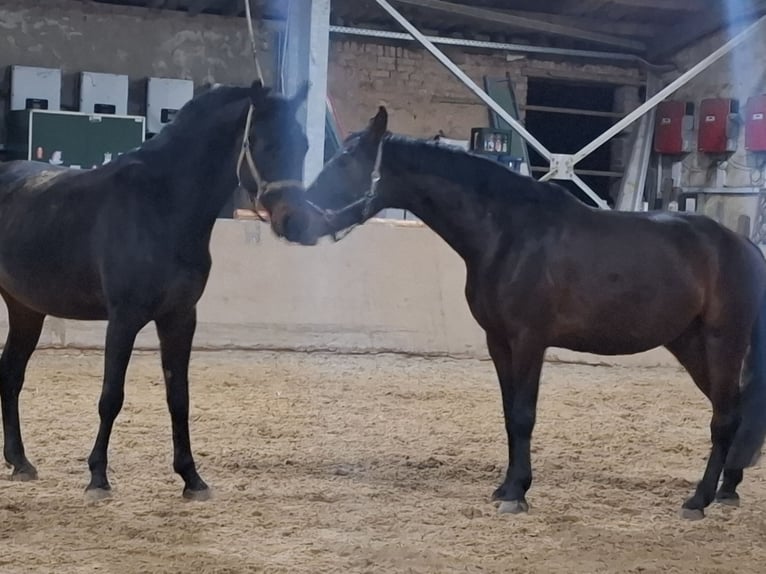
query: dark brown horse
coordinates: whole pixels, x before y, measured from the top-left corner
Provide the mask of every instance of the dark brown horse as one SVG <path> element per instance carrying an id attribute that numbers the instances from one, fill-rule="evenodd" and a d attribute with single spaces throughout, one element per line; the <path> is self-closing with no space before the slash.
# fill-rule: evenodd
<path id="1" fill-rule="evenodd" d="M 587 207 L 556 184 L 539 182 L 515 173 L 494 162 L 431 142 L 409 139 L 387 134 L 387 114 L 382 107 L 365 131 L 351 136 L 304 195 L 293 191 L 270 194 L 263 202 L 272 210 L 274 231 L 303 245 L 365 220 L 382 208 L 393 207 L 412 211 L 464 258 L 467 270 L 466 296 L 473 316 L 486 332 L 487 345 L 500 382 L 509 450 L 509 464 L 505 480 L 494 494 L 504 512 L 523 512 L 528 508 L 525 496 L 532 482 L 530 443 L 535 421 L 540 376 L 545 350 L 550 346 L 604 355 L 633 354 L 663 345 L 674 354 L 712 404 L 712 448 L 704 474 L 694 493 L 683 505 L 683 516 L 699 519 L 715 497 L 720 475 L 724 478 L 716 497 L 722 502 L 738 503 L 736 488 L 759 453 L 766 433 L 766 263 L 757 246 L 706 217 L 684 214 L 607 212 Z M 332 211 L 323 217 L 319 208 Z"/>
<path id="2" fill-rule="evenodd" d="M 107 449 L 112 427 L 123 403 L 125 375 L 137 333 L 152 320 L 157 326 L 174 446 L 174 470 L 185 480 L 184 497 L 205 499 L 209 489 L 198 473 L 191 451 L 188 423 L 188 368 L 196 321 L 196 304 L 205 289 L 211 265 L 209 243 L 216 218 L 237 187 L 240 166 L 242 183 L 253 196 L 269 181 L 299 180 L 308 142 L 294 115 L 307 93 L 305 86 L 293 100 L 272 94 L 258 82 L 249 87 L 222 87 L 201 94 L 184 106 L 172 123 L 154 138 L 105 166 L 83 172 L 24 160 L 0 164 L 0 294 L 8 307 L 9 331 L 0 361 L 0 377 L 5 459 L 12 467 L 14 480 L 36 479 L 37 472 L 26 456 L 21 436 L 18 403 L 28 361 L 38 342 L 45 315 L 81 320 L 107 320 L 103 387 L 98 405 L 100 421 L 97 437 L 88 460 L 91 476 L 87 489 L 91 497 L 104 497 L 111 488 L 107 476 Z M 246 157 L 249 149 L 254 167 L 247 171 L 237 159 Z"/>

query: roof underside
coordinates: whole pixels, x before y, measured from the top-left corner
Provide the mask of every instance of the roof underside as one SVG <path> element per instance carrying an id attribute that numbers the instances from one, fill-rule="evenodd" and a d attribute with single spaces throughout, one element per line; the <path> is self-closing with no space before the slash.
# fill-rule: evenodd
<path id="1" fill-rule="evenodd" d="M 390 0 L 391 4 L 421 30 L 430 34 L 470 39 L 569 48 L 632 53 L 658 63 L 668 60 L 680 49 L 713 32 L 766 14 L 766 0 L 723 0 L 719 2 L 702 0 Z M 331 0 L 331 23 L 340 26 L 369 28 L 402 32 L 397 23 L 373 0 Z M 193 15 L 205 13 L 244 16 L 244 0 L 96 0 L 106 3 L 139 6 L 148 8 L 186 11 Z M 251 0 L 255 17 L 280 20 L 285 19 L 287 2 L 283 0 Z"/>

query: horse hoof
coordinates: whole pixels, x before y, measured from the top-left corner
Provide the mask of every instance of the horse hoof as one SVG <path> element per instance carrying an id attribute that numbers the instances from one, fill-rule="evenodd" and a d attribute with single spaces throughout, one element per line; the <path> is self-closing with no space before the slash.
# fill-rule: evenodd
<path id="1" fill-rule="evenodd" d="M 197 490 L 193 490 L 186 488 L 183 492 L 183 498 L 187 500 L 194 501 L 198 501 L 203 502 L 211 499 L 212 495 L 211 488 L 206 488 Z"/>
<path id="2" fill-rule="evenodd" d="M 704 510 L 700 509 L 682 508 L 680 512 L 680 517 L 686 520 L 693 521 L 702 520 L 704 517 Z"/>
<path id="3" fill-rule="evenodd" d="M 740 498 L 738 494 L 734 493 L 727 493 L 725 494 L 719 494 L 716 498 L 716 502 L 722 505 L 734 507 L 740 507 Z"/>
<path id="4" fill-rule="evenodd" d="M 91 502 L 96 502 L 102 500 L 107 499 L 111 497 L 111 490 L 106 489 L 102 488 L 92 488 L 86 490 L 85 495 L 86 501 Z"/>
<path id="5" fill-rule="evenodd" d="M 528 512 L 529 506 L 527 502 L 523 500 L 517 500 L 513 501 L 501 501 L 498 507 L 498 514 L 517 514 L 524 513 Z"/>
<path id="6" fill-rule="evenodd" d="M 14 471 L 11 476 L 11 481 L 25 482 L 37 480 L 38 477 L 37 472 L 33 467 L 29 467 Z"/>

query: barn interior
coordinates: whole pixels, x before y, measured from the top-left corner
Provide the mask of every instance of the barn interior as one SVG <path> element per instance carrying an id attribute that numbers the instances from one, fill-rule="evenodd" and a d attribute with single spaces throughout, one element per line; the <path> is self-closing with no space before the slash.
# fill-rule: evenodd
<path id="1" fill-rule="evenodd" d="M 66 494 L 80 487 L 86 449 L 95 421 L 106 325 L 47 318 L 40 341 L 43 357 L 27 381 L 30 443 L 50 477 L 26 488 L 0 487 L 9 502 L 0 502 L 0 571 L 78 572 L 172 572 L 192 568 L 205 572 L 509 572 L 555 573 L 644 572 L 760 572 L 764 515 L 756 501 L 766 495 L 764 470 L 748 468 L 742 509 L 714 508 L 701 528 L 672 521 L 679 492 L 692 489 L 709 446 L 709 405 L 663 348 L 627 357 L 603 357 L 550 348 L 541 398 L 538 513 L 524 523 L 500 521 L 480 497 L 504 470 L 502 411 L 485 337 L 465 303 L 465 263 L 409 211 L 386 209 L 345 239 L 306 248 L 286 244 L 254 217 L 245 194 L 235 193 L 219 215 L 210 244 L 214 270 L 199 305 L 193 371 L 193 418 L 202 467 L 220 489 L 219 504 L 205 508 L 169 503 L 177 484 L 140 473 L 170 439 L 157 360 L 158 334 L 148 327 L 137 337 L 136 392 L 130 390 L 114 465 L 139 477 L 115 484 L 122 500 L 86 507 Z M 348 134 L 363 127 L 381 103 L 389 110 L 392 131 L 470 149 L 531 177 L 554 181 L 595 209 L 702 213 L 765 248 L 766 231 L 766 0 L 251 0 L 255 47 L 266 85 L 290 95 L 305 81 L 312 83 L 299 119 L 310 141 L 303 178 L 310 183 Z M 244 0 L 0 0 L 0 160 L 28 159 L 82 169 L 96 167 L 156 136 L 190 98 L 216 85 L 250 85 L 256 74 Z M 8 314 L 0 308 L 0 328 L 8 329 Z"/>

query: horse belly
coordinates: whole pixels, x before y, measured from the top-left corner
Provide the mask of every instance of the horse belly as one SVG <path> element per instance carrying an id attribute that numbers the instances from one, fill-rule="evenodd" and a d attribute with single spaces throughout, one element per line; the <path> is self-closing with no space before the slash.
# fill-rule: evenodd
<path id="1" fill-rule="evenodd" d="M 623 262 L 611 266 L 604 260 L 599 268 L 604 272 L 597 272 L 562 291 L 564 295 L 558 301 L 557 312 L 554 316 L 553 345 L 581 352 L 608 355 L 634 354 L 665 345 L 679 337 L 700 314 L 704 304 L 704 290 L 696 280 L 692 271 L 675 267 L 676 261 L 659 259 L 652 263 L 654 272 L 645 275 L 626 269 Z"/>
<path id="2" fill-rule="evenodd" d="M 107 318 L 105 301 L 98 276 L 94 273 L 72 270 L 62 273 L 51 273 L 50 270 L 34 266 L 25 266 L 21 269 L 9 269 L 0 262 L 0 289 L 22 305 L 43 314 L 61 318 L 83 320 L 103 320 Z"/>

